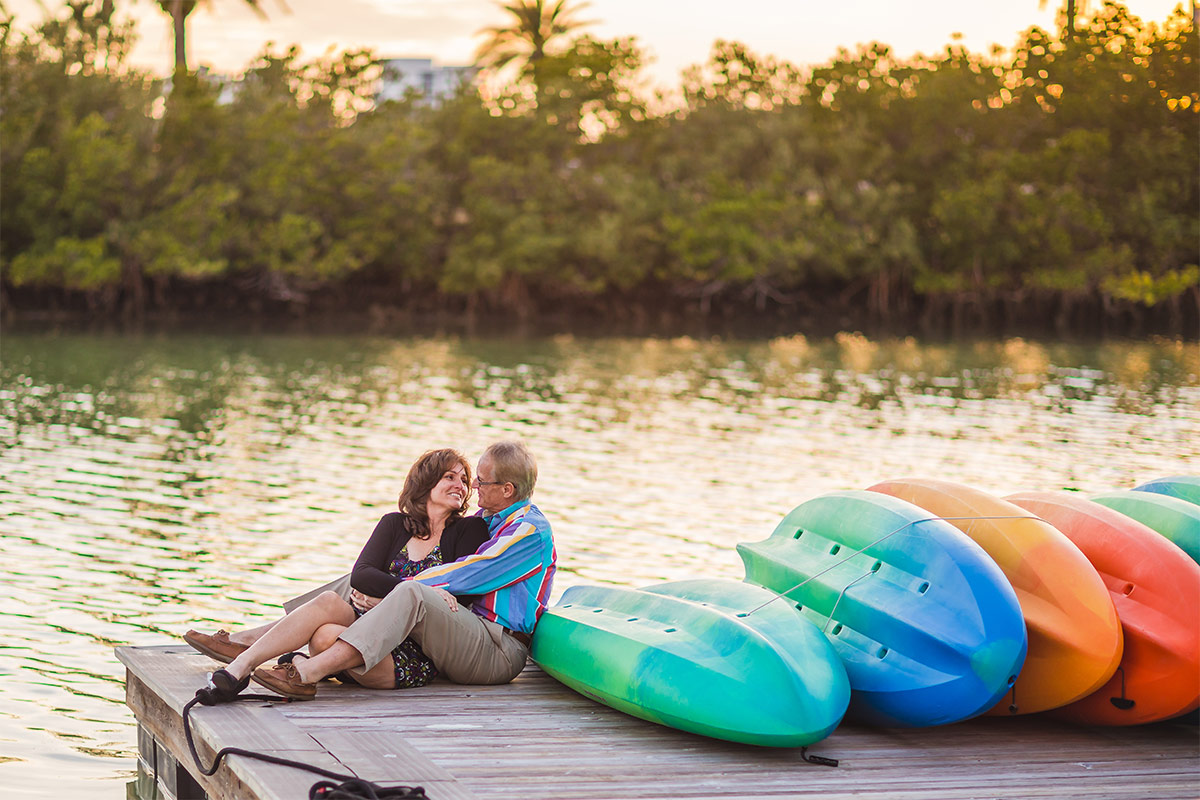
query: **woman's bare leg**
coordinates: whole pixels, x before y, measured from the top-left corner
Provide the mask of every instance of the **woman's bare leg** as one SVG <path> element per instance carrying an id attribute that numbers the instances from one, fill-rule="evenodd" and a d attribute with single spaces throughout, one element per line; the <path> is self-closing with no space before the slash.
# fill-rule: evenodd
<path id="1" fill-rule="evenodd" d="M 390 656 L 382 660 L 374 667 L 360 676 L 354 676 L 353 680 L 364 687 L 376 689 L 395 689 L 395 677 L 394 662 Z M 332 623 L 328 623 L 320 627 L 314 634 L 309 643 L 309 654 L 314 656 L 327 650 L 337 642 L 340 635 L 347 626 Z"/>
<path id="2" fill-rule="evenodd" d="M 246 646 L 251 646 L 260 639 L 263 635 L 277 624 L 281 620 L 274 620 L 263 625 L 248 629 L 233 631 L 229 632 L 229 641 Z"/>
<path id="3" fill-rule="evenodd" d="M 327 623 L 349 626 L 355 619 L 353 608 L 335 592 L 327 591 L 280 619 L 264 634 L 225 668 L 234 678 L 240 680 L 266 661 L 303 646 L 309 642 L 317 630 Z"/>

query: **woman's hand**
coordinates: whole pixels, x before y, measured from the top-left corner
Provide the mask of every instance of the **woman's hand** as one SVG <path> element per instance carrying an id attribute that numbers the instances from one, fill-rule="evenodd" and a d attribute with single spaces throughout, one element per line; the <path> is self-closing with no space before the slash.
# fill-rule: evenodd
<path id="1" fill-rule="evenodd" d="M 352 589 L 350 594 L 351 600 L 351 604 L 360 610 L 365 612 L 373 608 L 380 602 L 382 598 L 366 595 L 356 590 Z"/>

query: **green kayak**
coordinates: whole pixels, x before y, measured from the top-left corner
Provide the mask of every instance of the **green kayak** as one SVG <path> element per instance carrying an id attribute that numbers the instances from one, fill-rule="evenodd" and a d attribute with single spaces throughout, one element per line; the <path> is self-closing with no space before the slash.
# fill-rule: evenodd
<path id="1" fill-rule="evenodd" d="M 608 706 L 649 721 L 719 739 L 764 746 L 791 747 L 815 743 L 831 733 L 843 717 L 849 702 L 849 683 L 840 659 L 817 627 L 769 590 L 734 581 L 709 579 L 668 583 L 641 589 L 606 587 L 573 587 L 541 617 L 533 640 L 532 657 L 543 670 L 574 690 Z"/>
<path id="2" fill-rule="evenodd" d="M 1117 511 L 1153 529 L 1180 547 L 1195 561 L 1200 563 L 1200 507 L 1178 497 L 1141 490 L 1128 490 L 1111 492 L 1091 497 L 1093 501 Z"/>

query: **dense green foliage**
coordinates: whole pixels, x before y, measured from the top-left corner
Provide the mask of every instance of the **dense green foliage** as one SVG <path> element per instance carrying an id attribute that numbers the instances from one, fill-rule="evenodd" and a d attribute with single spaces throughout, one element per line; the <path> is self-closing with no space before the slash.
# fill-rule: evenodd
<path id="1" fill-rule="evenodd" d="M 829 64 L 803 71 L 730 42 L 716 42 L 710 60 L 685 74 L 676 108 L 637 92 L 642 56 L 634 41 L 578 37 L 535 62 L 505 90 L 483 98 L 473 87 L 438 105 L 415 98 L 373 106 L 370 93 L 379 68 L 369 52 L 303 64 L 295 51 L 264 55 L 233 85 L 180 74 L 172 90 L 123 65 L 132 32 L 111 22 L 111 4 L 74 0 L 70 15 L 25 34 L 4 29 L 0 104 L 0 265 L 7 304 L 86 304 L 97 311 L 264 307 L 374 309 L 593 310 L 670 308 L 785 313 L 840 306 L 872 315 L 988 318 L 1056 315 L 1067 324 L 1084 312 L 1118 318 L 1193 315 L 1199 302 L 1200 100 L 1197 91 L 1197 37 L 1182 10 L 1161 24 L 1144 23 L 1111 2 L 1061 38 L 1033 27 L 1010 53 L 973 54 L 955 45 L 936 57 L 899 62 L 883 44 L 842 52 Z"/>

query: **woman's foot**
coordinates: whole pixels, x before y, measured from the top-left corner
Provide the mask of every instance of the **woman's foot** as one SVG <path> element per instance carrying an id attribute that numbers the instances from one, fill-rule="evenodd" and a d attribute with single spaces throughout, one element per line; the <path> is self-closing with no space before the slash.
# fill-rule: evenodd
<path id="1" fill-rule="evenodd" d="M 250 677 L 256 682 L 292 700 L 310 700 L 315 698 L 317 691 L 316 683 L 307 683 L 302 680 L 296 666 L 291 663 L 285 663 L 266 669 L 260 668 L 255 670 Z"/>
<path id="2" fill-rule="evenodd" d="M 217 661 L 228 664 L 249 647 L 230 640 L 228 631 L 220 630 L 211 635 L 194 630 L 189 630 L 182 638 L 197 651 Z"/>

